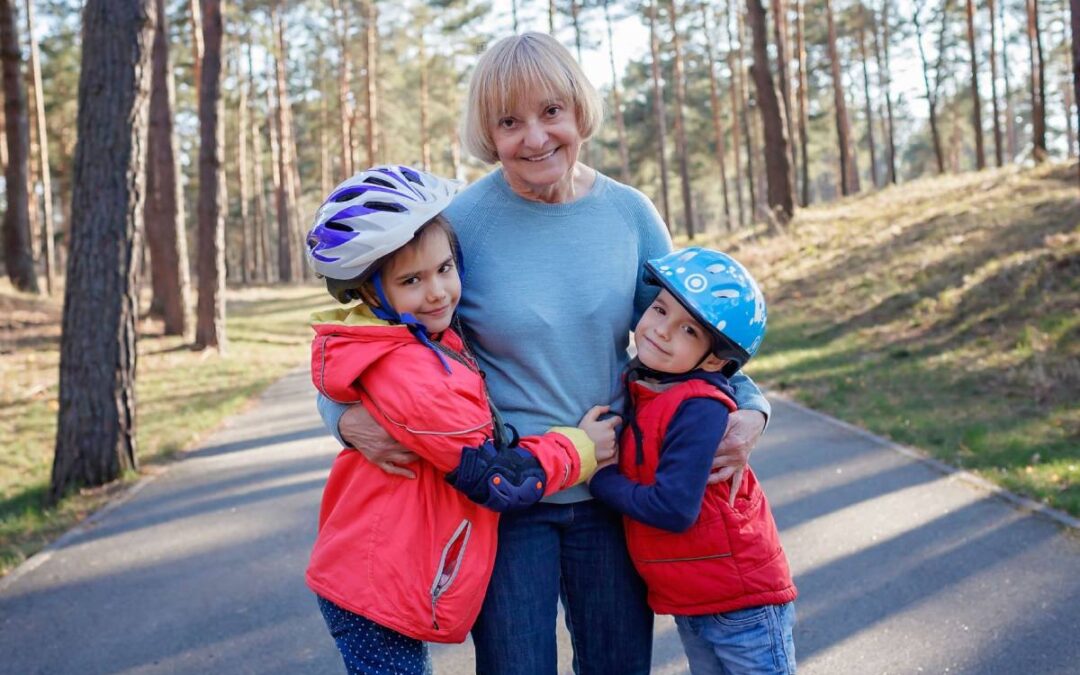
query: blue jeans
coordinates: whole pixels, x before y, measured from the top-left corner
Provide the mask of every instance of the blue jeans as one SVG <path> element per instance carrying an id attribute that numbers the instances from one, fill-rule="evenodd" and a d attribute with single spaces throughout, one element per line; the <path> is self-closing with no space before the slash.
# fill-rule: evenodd
<path id="1" fill-rule="evenodd" d="M 498 549 L 492 579 L 478 620 L 472 632 L 476 653 L 477 675 L 554 675 L 557 671 L 556 624 L 558 599 L 562 598 L 574 651 L 574 671 L 580 675 L 645 675 L 650 671 L 653 615 L 647 605 L 645 587 L 633 566 L 626 549 L 621 516 L 594 500 L 570 504 L 541 503 L 520 512 L 503 515 L 500 520 Z"/>
<path id="2" fill-rule="evenodd" d="M 340 607 L 317 595 L 318 603 L 325 621 L 342 656 L 348 675 L 432 675 L 432 666 L 427 648 L 424 642 L 411 638 Z"/>
<path id="3" fill-rule="evenodd" d="M 795 619 L 794 604 L 789 602 L 781 605 L 767 605 L 723 613 L 697 616 L 675 616 L 675 622 L 687 655 L 692 675 L 762 675 L 766 674 L 795 675 L 796 669 L 793 635 Z"/>

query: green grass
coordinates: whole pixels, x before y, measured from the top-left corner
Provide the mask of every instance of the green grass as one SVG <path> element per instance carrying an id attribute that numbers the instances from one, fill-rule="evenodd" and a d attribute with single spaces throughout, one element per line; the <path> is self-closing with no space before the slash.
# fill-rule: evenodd
<path id="1" fill-rule="evenodd" d="M 808 405 L 924 451 L 952 465 L 968 469 L 1004 487 L 1080 517 L 1080 283 L 1080 197 L 1075 168 L 1058 165 L 1025 170 L 1015 168 L 922 180 L 801 212 L 782 234 L 770 234 L 761 229 L 714 241 L 754 269 L 769 298 L 769 332 L 762 350 L 747 369 L 754 377 Z"/>
<path id="2" fill-rule="evenodd" d="M 138 408 L 137 443 L 141 472 L 150 472 L 180 451 L 191 448 L 230 415 L 241 409 L 252 397 L 289 370 L 306 365 L 311 332 L 307 321 L 310 311 L 329 304 L 324 291 L 313 287 L 270 287 L 228 291 L 227 347 L 224 354 L 190 351 L 179 337 L 161 337 L 159 323 L 141 323 L 136 391 Z M 81 490 L 62 501 L 56 508 L 45 508 L 56 427 L 60 300 L 41 300 L 0 287 L 0 308 L 5 316 L 0 351 L 0 456 L 0 576 L 101 505 L 138 476 L 132 474 L 106 488 Z"/>

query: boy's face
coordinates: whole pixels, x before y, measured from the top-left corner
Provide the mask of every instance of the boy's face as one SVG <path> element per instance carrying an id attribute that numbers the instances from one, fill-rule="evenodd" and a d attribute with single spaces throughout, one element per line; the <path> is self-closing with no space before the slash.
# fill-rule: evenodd
<path id="1" fill-rule="evenodd" d="M 399 314 L 411 313 L 423 324 L 429 333 L 438 333 L 447 329 L 460 299 L 461 283 L 454 256 L 448 238 L 444 232 L 438 231 L 423 237 L 413 246 L 406 247 L 393 256 L 381 270 L 383 286 L 389 302 Z"/>
<path id="2" fill-rule="evenodd" d="M 697 368 L 712 347 L 711 336 L 667 290 L 662 290 L 645 312 L 633 332 L 639 360 L 648 368 L 670 374 L 682 374 Z M 711 355 L 709 360 L 716 360 Z"/>

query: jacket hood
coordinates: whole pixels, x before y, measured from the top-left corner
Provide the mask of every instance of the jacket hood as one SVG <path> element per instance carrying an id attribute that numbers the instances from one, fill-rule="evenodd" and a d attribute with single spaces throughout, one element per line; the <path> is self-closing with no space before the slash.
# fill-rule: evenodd
<path id="1" fill-rule="evenodd" d="M 361 304 L 346 308 L 336 308 L 312 314 L 312 327 L 316 334 L 312 347 L 312 378 L 319 391 L 332 400 L 343 402 L 359 400 L 357 379 L 375 363 L 389 354 L 401 349 L 418 349 L 415 359 L 429 359 L 433 368 L 444 370 L 437 354 L 422 344 L 406 326 L 387 322 L 374 316 L 368 305 Z M 452 351 L 461 352 L 464 347 L 459 337 L 451 330 L 447 330 L 437 340 Z"/>

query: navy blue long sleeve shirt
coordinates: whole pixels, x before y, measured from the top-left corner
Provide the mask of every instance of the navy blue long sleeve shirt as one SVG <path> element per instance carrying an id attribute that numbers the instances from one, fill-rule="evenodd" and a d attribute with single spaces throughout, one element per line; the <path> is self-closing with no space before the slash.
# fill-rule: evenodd
<path id="1" fill-rule="evenodd" d="M 698 519 L 713 458 L 727 427 L 729 410 L 721 401 L 707 398 L 694 398 L 683 402 L 673 417 L 665 434 L 653 485 L 642 485 L 622 475 L 615 464 L 601 469 L 590 482 L 590 490 L 595 498 L 638 521 L 654 527 L 674 532 L 685 531 Z"/>

